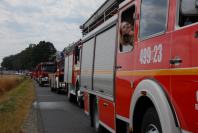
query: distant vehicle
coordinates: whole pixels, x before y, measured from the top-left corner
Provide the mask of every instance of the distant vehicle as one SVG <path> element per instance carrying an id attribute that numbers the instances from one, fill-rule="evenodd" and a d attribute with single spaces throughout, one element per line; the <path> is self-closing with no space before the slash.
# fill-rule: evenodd
<path id="1" fill-rule="evenodd" d="M 34 70 L 33 70 L 31 74 L 31 78 L 37 81 L 38 77 L 38 64 Z"/>
<path id="2" fill-rule="evenodd" d="M 80 72 L 80 68 L 81 52 L 82 44 L 81 40 L 80 40 L 73 44 L 69 52 L 68 50 L 65 56 L 64 74 L 64 80 L 67 90 L 68 99 L 71 101 L 75 100 L 81 108 L 82 106 L 83 108 L 83 101 L 82 92 L 80 91 L 79 78 Z"/>
<path id="3" fill-rule="evenodd" d="M 51 90 L 52 91 L 56 91 L 58 93 L 62 91 L 66 91 L 64 80 L 64 58 L 58 61 L 57 62 L 56 64 L 57 68 L 55 72 L 54 73 L 50 73 L 49 76 L 49 83 Z"/>
<path id="4" fill-rule="evenodd" d="M 36 73 L 37 79 L 37 81 L 41 87 L 42 86 L 49 85 L 49 75 L 50 73 L 54 73 L 56 70 L 56 64 L 53 62 L 43 62 L 39 64 L 38 64 L 36 68 L 36 71 L 37 75 Z"/>

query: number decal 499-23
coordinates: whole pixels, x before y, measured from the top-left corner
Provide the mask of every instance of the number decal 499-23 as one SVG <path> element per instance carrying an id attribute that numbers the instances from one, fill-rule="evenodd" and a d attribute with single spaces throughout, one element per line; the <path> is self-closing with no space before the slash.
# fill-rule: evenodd
<path id="1" fill-rule="evenodd" d="M 159 45 L 153 45 L 155 46 L 151 47 L 142 48 L 140 52 L 140 63 L 143 64 L 159 63 L 163 62 L 162 61 L 163 55 L 163 49 L 162 44 L 157 44 Z"/>

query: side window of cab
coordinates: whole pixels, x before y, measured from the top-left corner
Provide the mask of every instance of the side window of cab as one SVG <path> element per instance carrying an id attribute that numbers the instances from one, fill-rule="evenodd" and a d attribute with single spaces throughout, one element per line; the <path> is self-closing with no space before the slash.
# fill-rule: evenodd
<path id="1" fill-rule="evenodd" d="M 179 5 L 178 3 L 179 9 L 178 7 L 179 11 L 178 11 L 179 13 L 178 22 L 178 26 L 181 27 L 187 26 L 198 22 L 198 0 L 180 0 Z"/>
<path id="2" fill-rule="evenodd" d="M 134 18 L 135 10 L 135 6 L 131 6 L 133 7 L 130 7 L 124 11 L 122 12 L 121 17 L 120 23 L 119 26 L 119 51 L 125 53 L 125 52 L 129 52 L 132 51 L 132 50 L 134 46 Z"/>

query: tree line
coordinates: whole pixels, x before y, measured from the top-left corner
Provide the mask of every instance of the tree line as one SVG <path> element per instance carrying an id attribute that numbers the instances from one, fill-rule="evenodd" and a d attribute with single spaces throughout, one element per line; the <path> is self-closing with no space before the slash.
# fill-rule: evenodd
<path id="1" fill-rule="evenodd" d="M 54 46 L 53 43 L 50 42 L 40 41 L 39 44 L 30 44 L 29 47 L 28 47 L 19 53 L 15 55 L 11 55 L 3 58 L 2 64 L 0 65 L 8 70 L 33 70 L 37 64 L 38 64 L 41 62 L 54 61 L 56 57 L 55 58 L 56 54 L 57 51 Z"/>

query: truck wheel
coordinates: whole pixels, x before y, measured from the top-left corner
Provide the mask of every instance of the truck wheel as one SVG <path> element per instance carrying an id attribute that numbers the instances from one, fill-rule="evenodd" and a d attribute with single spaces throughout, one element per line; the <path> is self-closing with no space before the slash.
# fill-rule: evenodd
<path id="1" fill-rule="evenodd" d="M 56 88 L 56 93 L 59 94 L 61 93 L 61 89 L 60 88 Z"/>
<path id="2" fill-rule="evenodd" d="M 50 87 L 51 92 L 53 92 L 55 90 L 51 87 L 53 86 Z"/>
<path id="3" fill-rule="evenodd" d="M 71 95 L 69 91 L 68 90 L 68 95 L 67 96 L 69 101 L 72 102 L 73 100 L 72 93 Z"/>
<path id="4" fill-rule="evenodd" d="M 84 106 L 83 96 L 80 95 L 78 91 L 76 93 L 76 99 L 77 103 L 80 108 L 83 108 Z"/>
<path id="5" fill-rule="evenodd" d="M 144 115 L 141 128 L 141 133 L 162 133 L 162 130 L 160 122 L 159 117 L 155 108 L 154 107 L 150 107 L 149 110 L 148 108 Z"/>
<path id="6" fill-rule="evenodd" d="M 38 83 L 41 88 L 41 82 L 39 78 Z"/>
<path id="7" fill-rule="evenodd" d="M 42 80 L 40 86 L 43 87 L 44 87 L 44 82 L 43 84 Z"/>
<path id="8" fill-rule="evenodd" d="M 84 107 L 84 103 L 83 98 L 77 95 L 77 103 L 80 108 L 83 108 Z"/>

